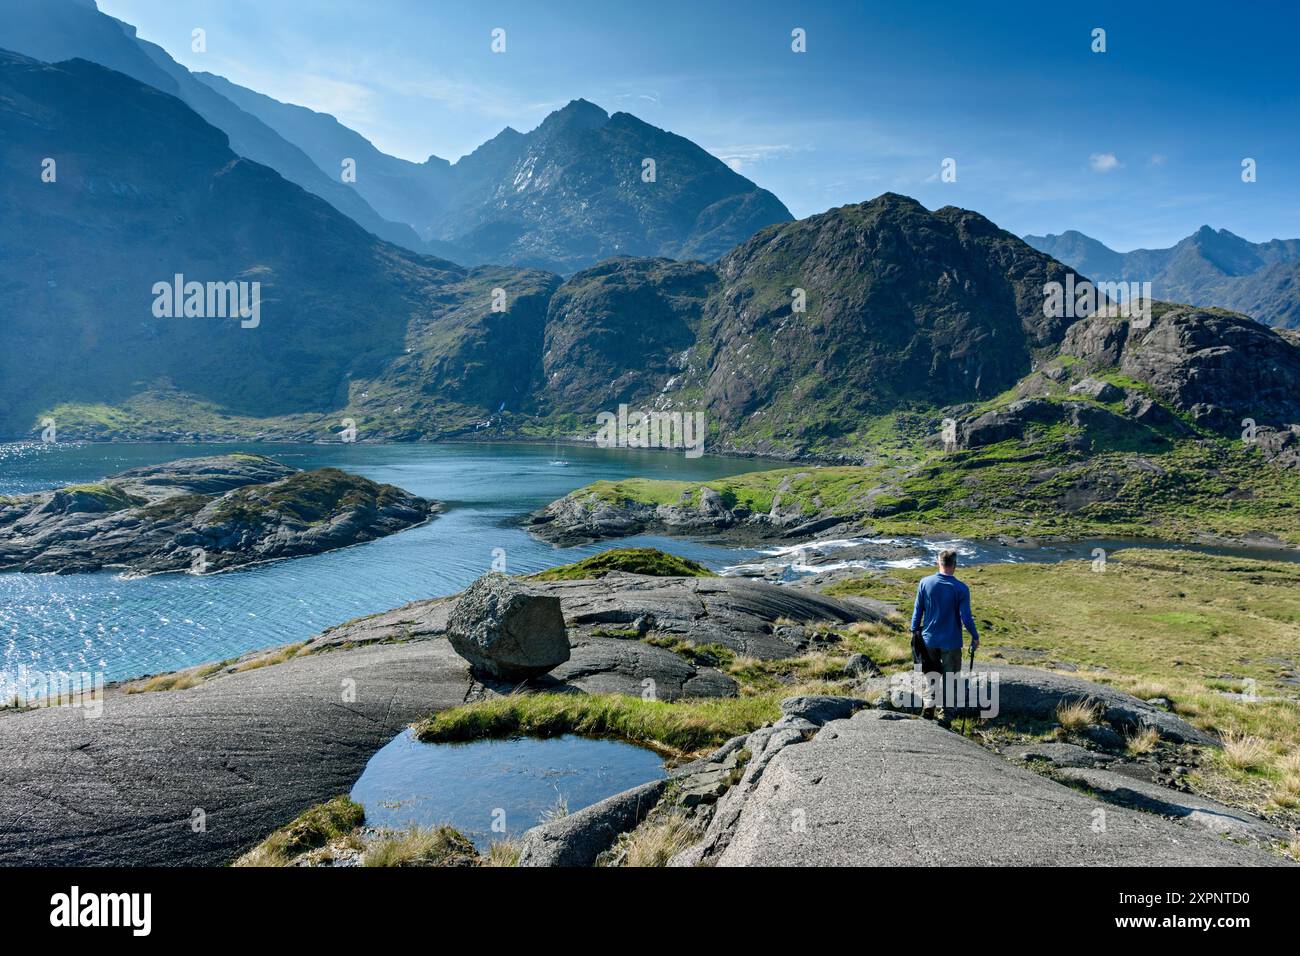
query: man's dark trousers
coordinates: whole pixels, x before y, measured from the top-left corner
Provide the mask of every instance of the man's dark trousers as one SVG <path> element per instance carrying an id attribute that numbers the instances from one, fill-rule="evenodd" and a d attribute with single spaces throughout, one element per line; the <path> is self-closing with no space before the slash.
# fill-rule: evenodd
<path id="1" fill-rule="evenodd" d="M 950 719 L 957 713 L 957 702 L 950 697 L 956 683 L 948 679 L 948 674 L 961 674 L 962 652 L 961 647 L 950 649 L 933 649 L 926 646 L 920 635 L 913 635 L 913 662 L 926 676 L 922 697 L 924 709 L 930 710 L 936 706 L 936 696 L 933 690 L 937 687 L 945 712 L 945 718 Z"/>

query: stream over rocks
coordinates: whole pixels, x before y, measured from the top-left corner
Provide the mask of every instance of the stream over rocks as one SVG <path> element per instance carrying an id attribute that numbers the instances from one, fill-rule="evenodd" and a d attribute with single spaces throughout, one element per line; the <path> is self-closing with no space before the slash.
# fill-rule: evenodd
<path id="1" fill-rule="evenodd" d="M 1050 563 L 1097 558 L 1099 550 L 1108 554 L 1127 548 L 1182 549 L 1220 555 L 1300 562 L 1300 549 L 1235 547 L 1173 542 L 1151 539 L 1121 539 L 1105 538 L 1042 542 L 1010 539 L 997 541 L 934 537 L 843 537 L 812 540 L 760 549 L 752 559 L 723 568 L 722 575 L 752 577 L 782 583 L 825 579 L 830 576 L 851 576 L 854 572 L 927 567 L 934 566 L 941 551 L 950 548 L 957 551 L 961 565 L 1005 563 Z"/>

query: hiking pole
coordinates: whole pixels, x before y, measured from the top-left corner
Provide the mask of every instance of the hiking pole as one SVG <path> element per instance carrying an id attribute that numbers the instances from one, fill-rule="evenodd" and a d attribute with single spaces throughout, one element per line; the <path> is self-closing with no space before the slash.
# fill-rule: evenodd
<path id="1" fill-rule="evenodd" d="M 967 682 L 968 698 L 967 702 L 968 710 L 966 722 L 965 726 L 966 736 L 970 736 L 973 717 L 969 712 L 969 695 L 970 681 L 974 679 L 974 662 L 976 645 L 972 640 L 970 647 Z"/>

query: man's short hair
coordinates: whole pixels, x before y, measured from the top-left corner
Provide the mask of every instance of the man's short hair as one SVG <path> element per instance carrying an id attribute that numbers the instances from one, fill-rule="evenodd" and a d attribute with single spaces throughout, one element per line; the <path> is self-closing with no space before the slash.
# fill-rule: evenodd
<path id="1" fill-rule="evenodd" d="M 958 552 L 954 549 L 945 549 L 939 553 L 939 562 L 941 567 L 950 568 L 955 568 L 957 563 L 957 558 Z"/>

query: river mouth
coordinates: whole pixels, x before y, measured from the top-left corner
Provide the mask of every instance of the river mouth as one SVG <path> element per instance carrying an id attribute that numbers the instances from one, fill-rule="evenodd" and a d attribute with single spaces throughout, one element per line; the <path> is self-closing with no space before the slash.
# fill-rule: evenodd
<path id="1" fill-rule="evenodd" d="M 569 735 L 550 738 L 516 738 L 458 743 L 423 743 L 408 729 L 375 753 L 349 795 L 365 808 L 367 827 L 400 830 L 450 825 L 471 840 L 482 853 L 495 841 L 516 838 L 563 807 L 569 814 L 633 787 L 667 776 L 662 758 L 654 752 L 626 742 Z"/>

